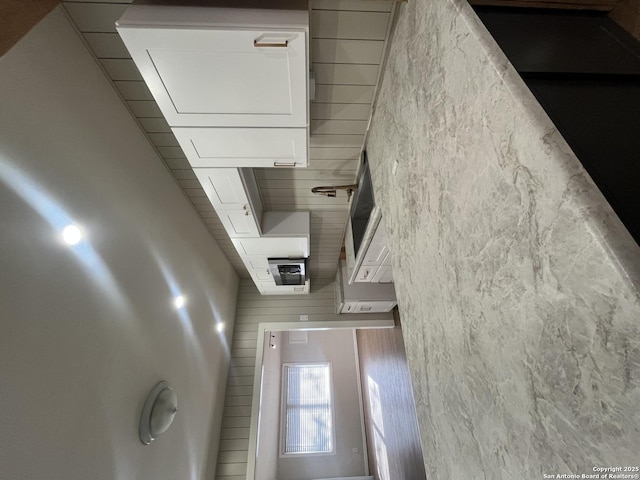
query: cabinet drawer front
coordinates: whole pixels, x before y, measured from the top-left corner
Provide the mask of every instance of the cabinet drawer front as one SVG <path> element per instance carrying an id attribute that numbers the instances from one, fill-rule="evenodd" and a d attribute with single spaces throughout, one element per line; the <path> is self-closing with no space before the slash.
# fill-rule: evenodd
<path id="1" fill-rule="evenodd" d="M 378 269 L 371 281 L 373 283 L 392 283 L 393 279 L 392 266 L 382 265 Z"/>
<path id="2" fill-rule="evenodd" d="M 344 302 L 344 304 L 341 310 L 341 313 L 356 313 L 356 310 L 358 302 L 352 301 L 346 301 L 348 302 Z"/>
<path id="3" fill-rule="evenodd" d="M 306 167 L 307 163 L 307 128 L 172 128 L 174 133 L 192 167 L 272 167 L 277 166 Z"/>
<path id="4" fill-rule="evenodd" d="M 280 286 L 262 282 L 263 283 L 257 283 L 258 290 L 265 295 L 284 295 L 309 294 L 309 281 L 307 281 L 305 285 L 295 286 Z"/>
<path id="5" fill-rule="evenodd" d="M 396 302 L 388 301 L 374 301 L 370 302 L 360 302 L 357 304 L 355 313 L 372 313 L 387 312 L 391 311 L 396 304 Z"/>
<path id="6" fill-rule="evenodd" d="M 120 28 L 119 32 L 170 126 L 256 126 L 303 127 L 308 124 L 307 77 L 307 34 L 303 31 L 271 30 L 175 28 Z"/>
<path id="7" fill-rule="evenodd" d="M 369 266 L 363 265 L 358 271 L 357 275 L 354 282 L 371 282 L 377 271 L 379 267 L 377 266 Z"/>

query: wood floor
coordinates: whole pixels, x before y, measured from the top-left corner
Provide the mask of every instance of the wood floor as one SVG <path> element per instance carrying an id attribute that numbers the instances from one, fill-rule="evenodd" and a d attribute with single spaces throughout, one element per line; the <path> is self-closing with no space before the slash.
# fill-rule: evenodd
<path id="1" fill-rule="evenodd" d="M 391 329 L 357 330 L 357 336 L 362 384 L 365 407 L 365 418 L 370 474 L 377 480 L 422 480 L 426 478 L 413 397 L 403 341 L 400 328 Z"/>

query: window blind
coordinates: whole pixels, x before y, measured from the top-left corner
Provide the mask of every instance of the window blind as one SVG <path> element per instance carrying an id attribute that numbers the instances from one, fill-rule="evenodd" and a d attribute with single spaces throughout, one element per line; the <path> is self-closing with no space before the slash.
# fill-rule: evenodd
<path id="1" fill-rule="evenodd" d="M 284 368 L 284 378 L 285 382 L 284 391 L 284 431 L 283 454 L 290 454 L 333 453 L 333 421 L 330 364 L 324 364 L 287 364 Z"/>

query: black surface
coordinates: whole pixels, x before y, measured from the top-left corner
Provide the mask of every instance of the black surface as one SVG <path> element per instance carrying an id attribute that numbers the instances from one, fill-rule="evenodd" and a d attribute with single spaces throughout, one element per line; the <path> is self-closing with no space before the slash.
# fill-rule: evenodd
<path id="1" fill-rule="evenodd" d="M 350 213 L 352 228 L 354 248 L 355 254 L 357 255 L 364 236 L 371 213 L 375 206 L 375 202 L 371 178 L 366 152 L 363 152 L 362 167 L 358 187 L 351 205 Z"/>
<path id="2" fill-rule="evenodd" d="M 640 219 L 637 212 L 640 202 L 640 80 L 568 80 L 560 82 L 550 79 L 527 79 L 527 84 L 563 135 L 635 239 L 640 243 Z"/>
<path id="3" fill-rule="evenodd" d="M 482 7 L 476 9 L 479 16 L 568 143 L 636 241 L 640 244 L 640 147 L 640 44 L 604 15 L 592 12 L 570 12 Z"/>
<path id="4" fill-rule="evenodd" d="M 640 74 L 640 59 L 633 51 L 633 41 L 629 42 L 624 33 L 619 27 L 600 12 L 566 12 L 519 9 L 494 9 L 486 8 L 477 8 L 478 15 L 519 73 L 539 72 L 597 74 Z"/>

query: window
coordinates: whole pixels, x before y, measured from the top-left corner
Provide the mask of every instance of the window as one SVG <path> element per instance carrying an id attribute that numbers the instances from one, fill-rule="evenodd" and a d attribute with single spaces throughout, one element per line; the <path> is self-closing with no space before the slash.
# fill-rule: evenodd
<path id="1" fill-rule="evenodd" d="M 307 363 L 303 364 L 283 364 L 283 408 L 281 435 L 281 451 L 283 455 L 299 455 L 330 454 L 334 452 L 334 439 L 331 370 L 331 363 Z"/>

